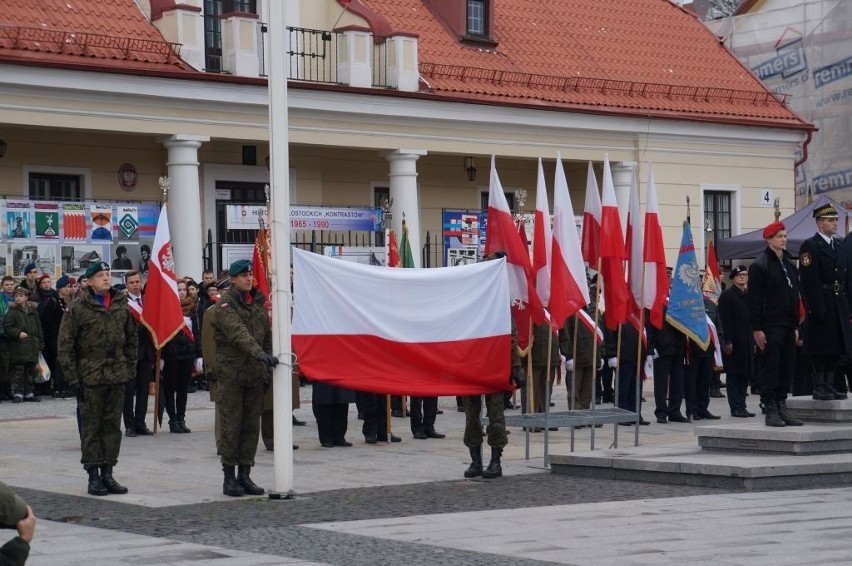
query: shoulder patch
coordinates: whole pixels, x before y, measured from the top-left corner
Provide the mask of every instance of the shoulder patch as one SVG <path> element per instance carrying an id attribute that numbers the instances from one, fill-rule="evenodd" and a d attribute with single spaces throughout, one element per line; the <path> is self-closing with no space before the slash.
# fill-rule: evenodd
<path id="1" fill-rule="evenodd" d="M 801 263 L 804 267 L 808 267 L 811 263 L 811 257 L 809 253 L 807 252 L 803 252 L 800 257 L 800 261 Z"/>
<path id="2" fill-rule="evenodd" d="M 225 309 L 229 308 L 229 303 L 227 302 L 220 302 L 218 304 L 220 308 Z"/>

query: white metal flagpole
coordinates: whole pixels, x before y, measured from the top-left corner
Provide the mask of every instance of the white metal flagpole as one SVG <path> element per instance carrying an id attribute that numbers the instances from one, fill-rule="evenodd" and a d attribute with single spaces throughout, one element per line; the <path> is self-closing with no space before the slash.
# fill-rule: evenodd
<path id="1" fill-rule="evenodd" d="M 289 137 L 286 54 L 287 50 L 286 1 L 274 1 L 269 3 L 269 61 L 268 88 L 270 127 L 271 214 L 270 223 L 272 246 L 271 290 L 274 352 L 281 362 L 273 373 L 274 449 L 274 468 L 275 482 L 274 491 L 270 490 L 270 498 L 292 497 L 293 493 L 293 454 L 292 403 L 291 308 L 290 274 L 289 209 Z"/>

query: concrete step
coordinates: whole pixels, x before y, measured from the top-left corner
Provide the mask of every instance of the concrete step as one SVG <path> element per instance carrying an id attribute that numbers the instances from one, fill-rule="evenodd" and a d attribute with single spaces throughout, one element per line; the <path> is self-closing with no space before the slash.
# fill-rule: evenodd
<path id="1" fill-rule="evenodd" d="M 701 426 L 695 428 L 695 434 L 698 439 L 698 445 L 705 450 L 722 451 L 742 451 L 754 454 L 769 453 L 800 455 L 852 452 L 852 427 L 847 425 L 822 423 L 799 426 L 778 428 L 765 426 L 762 422 L 752 423 Z"/>
<path id="2" fill-rule="evenodd" d="M 813 400 L 810 396 L 789 397 L 786 402 L 790 414 L 802 420 L 819 422 L 852 423 L 852 400 L 844 400 L 822 401 Z"/>

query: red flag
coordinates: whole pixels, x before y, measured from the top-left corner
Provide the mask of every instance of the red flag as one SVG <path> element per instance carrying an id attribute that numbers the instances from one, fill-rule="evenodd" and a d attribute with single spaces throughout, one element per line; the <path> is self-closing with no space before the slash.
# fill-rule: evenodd
<path id="1" fill-rule="evenodd" d="M 705 273 L 702 288 L 705 295 L 714 302 L 718 302 L 719 297 L 721 293 L 721 275 L 713 243 L 712 240 L 707 243 L 707 257 Z"/>
<path id="2" fill-rule="evenodd" d="M 588 167 L 586 192 L 583 219 L 582 234 L 582 259 L 589 263 L 590 267 L 596 268 L 599 255 L 601 220 L 601 204 L 597 182 L 592 163 L 589 162 Z"/>
<path id="3" fill-rule="evenodd" d="M 566 319 L 590 303 L 588 284 L 574 218 L 574 213 L 568 186 L 559 154 L 556 163 L 556 172 L 554 188 L 554 220 L 552 246 L 551 289 L 549 308 L 555 324 L 561 328 L 565 323 Z"/>
<path id="4" fill-rule="evenodd" d="M 642 276 L 643 256 L 642 235 L 640 231 L 640 210 L 637 179 L 635 169 L 632 176 L 630 192 L 630 199 L 627 219 L 626 240 L 626 246 L 628 254 L 628 282 L 631 292 L 628 299 L 627 319 L 641 333 L 641 314 L 643 302 Z"/>
<path id="5" fill-rule="evenodd" d="M 155 348 L 159 349 L 185 326 L 177 288 L 167 215 L 166 204 L 162 207 L 156 229 L 149 269 L 145 298 L 142 309 L 142 321 L 150 331 Z"/>
<path id="6" fill-rule="evenodd" d="M 400 263 L 400 258 L 399 249 L 395 234 L 393 230 L 389 230 L 388 234 L 388 261 L 387 263 L 388 267 L 399 267 Z"/>
<path id="7" fill-rule="evenodd" d="M 527 304 L 517 301 L 513 301 L 511 307 L 513 320 L 515 324 L 518 344 L 518 348 L 523 351 L 530 345 L 531 333 L 531 312 Z M 519 238 L 523 245 L 524 249 L 528 249 L 529 244 L 527 239 L 525 226 L 522 219 L 517 222 L 517 230 Z"/>
<path id="8" fill-rule="evenodd" d="M 257 233 L 253 252 L 252 263 L 252 284 L 256 288 L 268 299 L 270 298 L 270 291 L 269 266 L 271 257 L 269 229 L 261 227 Z M 266 307 L 271 317 L 272 307 L 271 300 L 266 300 Z"/>
<path id="9" fill-rule="evenodd" d="M 653 168 L 649 164 L 648 183 L 648 191 L 645 218 L 643 260 L 645 265 L 643 306 L 650 310 L 650 320 L 652 325 L 659 329 L 663 327 L 663 308 L 669 292 L 669 285 L 666 270 L 666 261 L 661 228 L 659 222 L 658 205 Z"/>
<path id="10" fill-rule="evenodd" d="M 494 156 L 492 156 L 491 165 L 485 251 L 486 256 L 499 250 L 505 252 L 511 299 L 526 303 L 531 310 L 531 316 L 536 324 L 540 324 L 546 321 L 542 304 L 533 284 L 532 269 L 528 248 L 523 245 L 516 232 L 516 228 L 497 173 Z"/>
<path id="11" fill-rule="evenodd" d="M 536 290 L 544 306 L 548 306 L 551 293 L 552 236 L 546 187 L 541 159 L 538 159 L 538 173 L 533 240 L 533 268 Z"/>
<path id="12" fill-rule="evenodd" d="M 626 322 L 627 316 L 628 291 L 624 273 L 624 261 L 626 257 L 626 253 L 612 178 L 608 157 L 605 155 L 601 223 L 601 236 L 600 243 L 601 271 L 606 308 L 605 322 L 608 328 L 615 330 L 619 324 Z"/>

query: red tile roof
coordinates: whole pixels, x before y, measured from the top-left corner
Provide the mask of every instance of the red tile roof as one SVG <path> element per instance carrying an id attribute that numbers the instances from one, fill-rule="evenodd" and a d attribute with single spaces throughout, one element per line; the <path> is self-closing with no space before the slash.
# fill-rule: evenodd
<path id="1" fill-rule="evenodd" d="M 396 32 L 412 32 L 419 36 L 420 73 L 435 94 L 494 103 L 507 103 L 623 114 L 675 117 L 702 120 L 800 128 L 809 127 L 770 92 L 731 54 L 694 15 L 665 0 L 494 0 L 493 37 L 499 44 L 493 48 L 465 45 L 452 35 L 421 0 L 360 0 L 360 4 L 386 19 Z"/>
<path id="2" fill-rule="evenodd" d="M 162 72 L 191 71 L 191 67 L 179 59 L 179 45 L 166 42 L 160 33 L 147 19 L 134 0 L 2 0 L 3 10 L 0 14 L 0 60 L 71 66 L 89 66 L 107 70 Z"/>

